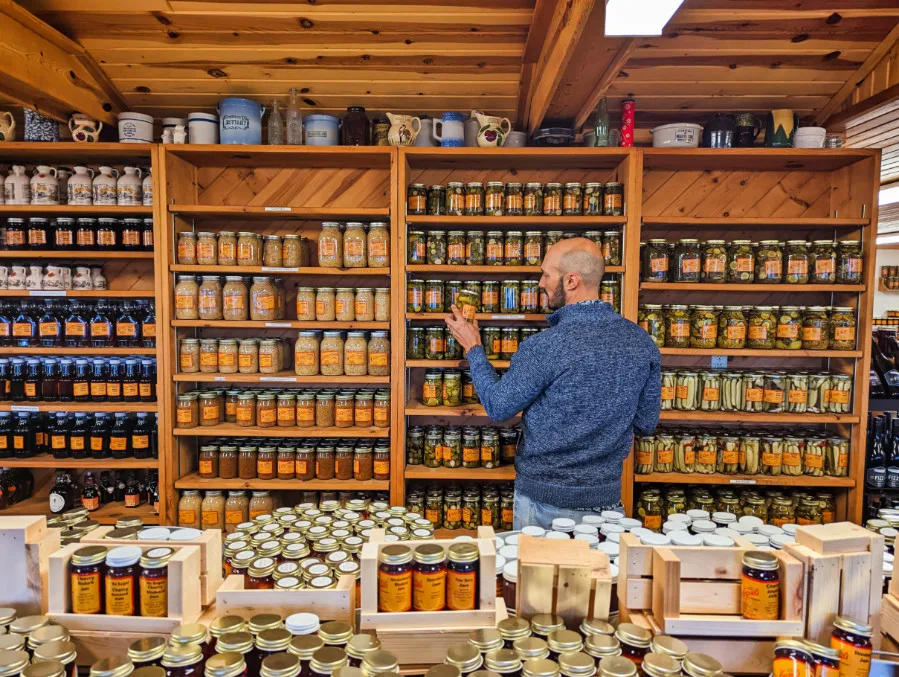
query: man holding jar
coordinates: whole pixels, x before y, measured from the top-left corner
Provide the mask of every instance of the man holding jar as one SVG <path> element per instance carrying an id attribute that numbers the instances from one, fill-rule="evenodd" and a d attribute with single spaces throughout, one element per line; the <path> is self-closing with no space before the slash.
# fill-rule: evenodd
<path id="1" fill-rule="evenodd" d="M 599 300 L 599 286 L 605 270 L 601 248 L 586 238 L 565 239 L 551 247 L 543 260 L 540 286 L 550 300 L 549 328 L 523 341 L 512 358 L 509 370 L 500 378 L 485 355 L 477 322 L 468 323 L 455 305 L 445 322 L 465 351 L 476 392 L 488 416 L 495 421 L 506 421 L 522 411 L 522 437 L 516 457 L 514 529 L 532 524 L 551 529 L 553 518 L 570 518 L 579 523 L 583 516 L 610 509 L 621 510 L 621 479 L 623 462 L 631 450 L 634 434 L 652 434 L 660 414 L 660 352 L 648 334 L 637 325 L 619 316 L 608 303 Z"/>

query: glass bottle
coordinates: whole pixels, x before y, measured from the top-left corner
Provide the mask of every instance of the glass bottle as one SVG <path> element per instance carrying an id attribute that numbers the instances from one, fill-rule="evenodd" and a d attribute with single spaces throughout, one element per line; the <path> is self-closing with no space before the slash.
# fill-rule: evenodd
<path id="1" fill-rule="evenodd" d="M 90 322 L 90 342 L 93 347 L 108 347 L 112 344 L 114 328 L 110 312 L 105 302 L 100 301 L 97 305 Z"/>
<path id="2" fill-rule="evenodd" d="M 127 413 L 123 412 L 116 412 L 114 416 L 114 421 L 109 436 L 109 445 L 112 458 L 121 459 L 129 457 L 131 431 Z"/>
<path id="3" fill-rule="evenodd" d="M 286 144 L 291 145 L 301 145 L 303 141 L 302 134 L 302 114 L 299 105 L 299 93 L 297 88 L 291 88 L 289 91 L 289 100 L 286 112 Z"/>
<path id="4" fill-rule="evenodd" d="M 123 304 L 116 320 L 115 329 L 115 338 L 116 346 L 123 347 L 137 347 L 141 345 L 140 336 L 140 325 L 133 315 L 134 309 L 131 303 L 127 302 Z"/>
<path id="5" fill-rule="evenodd" d="M 282 118 L 277 100 L 272 100 L 271 110 L 268 121 L 268 145 L 284 145 L 284 140 L 283 123 Z"/>
<path id="6" fill-rule="evenodd" d="M 85 475 L 84 481 L 84 485 L 81 492 L 81 506 L 91 512 L 98 509 L 100 505 L 100 493 L 98 488 L 95 483 L 94 477 L 92 472 L 88 471 Z"/>
<path id="7" fill-rule="evenodd" d="M 36 340 L 37 326 L 34 320 L 29 303 L 26 301 L 21 301 L 19 305 L 19 311 L 13 322 L 13 342 L 16 347 L 32 347 L 36 345 Z"/>
<path id="8" fill-rule="evenodd" d="M 610 124 L 607 100 L 606 96 L 602 96 L 596 111 L 594 127 L 595 134 L 594 143 L 594 147 L 609 147 L 609 136 Z"/>
<path id="9" fill-rule="evenodd" d="M 88 341 L 88 325 L 83 315 L 83 305 L 74 300 L 70 305 L 70 309 L 65 319 L 65 345 L 68 347 L 82 347 L 87 345 Z"/>
<path id="10" fill-rule="evenodd" d="M 61 345 L 63 329 L 58 306 L 54 303 L 46 302 L 43 312 L 39 319 L 38 325 L 39 341 L 41 347 L 55 347 Z"/>
<path id="11" fill-rule="evenodd" d="M 88 457 L 89 439 L 91 423 L 87 413 L 80 412 L 75 414 L 75 418 L 69 433 L 69 446 L 72 458 L 83 459 Z"/>

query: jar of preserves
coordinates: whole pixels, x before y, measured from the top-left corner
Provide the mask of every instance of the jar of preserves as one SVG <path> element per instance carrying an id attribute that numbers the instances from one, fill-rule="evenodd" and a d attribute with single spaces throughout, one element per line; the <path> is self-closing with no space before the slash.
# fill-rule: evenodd
<path id="1" fill-rule="evenodd" d="M 336 293 L 335 288 L 329 287 L 321 287 L 316 290 L 315 305 L 315 320 L 322 322 L 330 322 L 337 320 L 337 310 Z M 353 308 L 353 300 L 348 301 L 348 308 Z"/>
<path id="2" fill-rule="evenodd" d="M 520 216 L 524 215 L 524 211 L 523 188 L 521 182 L 510 182 L 505 185 L 505 192 L 504 203 L 506 216 Z"/>
<path id="3" fill-rule="evenodd" d="M 563 198 L 563 215 L 568 216 L 577 216 L 582 215 L 583 188 L 579 182 L 570 182 L 565 184 L 565 188 Z"/>
<path id="4" fill-rule="evenodd" d="M 469 182 L 465 187 L 465 200 L 464 215 L 469 216 L 480 216 L 484 215 L 485 201 L 484 184 L 480 182 Z"/>
<path id="5" fill-rule="evenodd" d="M 368 265 L 367 237 L 362 223 L 358 222 L 347 222 L 343 237 L 343 267 L 348 268 L 362 268 Z"/>
<path id="6" fill-rule="evenodd" d="M 463 182 L 448 182 L 447 185 L 445 203 L 445 214 L 453 216 L 461 216 L 465 214 L 466 199 L 465 194 L 465 188 Z"/>
<path id="7" fill-rule="evenodd" d="M 199 398 L 200 420 L 200 426 L 215 426 L 222 422 L 222 411 L 221 402 L 217 393 L 213 391 L 200 393 Z"/>
<path id="8" fill-rule="evenodd" d="M 389 375 L 390 367 L 390 343 L 387 331 L 373 331 L 370 335 L 368 343 L 368 364 L 367 371 L 369 376 L 385 376 Z"/>
<path id="9" fill-rule="evenodd" d="M 543 185 L 539 182 L 528 182 L 525 186 L 523 196 L 524 216 L 538 216 L 543 215 Z"/>
<path id="10" fill-rule="evenodd" d="M 666 347 L 681 348 L 689 348 L 691 344 L 691 324 L 689 306 L 678 304 L 673 304 L 668 307 L 666 315 Z"/>
<path id="11" fill-rule="evenodd" d="M 296 234 L 285 234 L 282 239 L 281 256 L 282 262 L 282 266 L 290 268 L 302 267 L 308 265 L 306 253 L 306 239 Z"/>
<path id="12" fill-rule="evenodd" d="M 849 677 L 861 677 L 869 673 L 872 653 L 872 645 L 871 638 L 873 634 L 873 627 L 838 615 L 834 621 L 834 629 L 832 633 L 830 645 L 832 649 L 838 650 L 840 655 L 840 674 Z"/>
<path id="13" fill-rule="evenodd" d="M 778 323 L 778 318 L 773 307 L 769 306 L 757 306 L 750 311 L 748 322 L 748 332 L 747 349 L 766 350 L 774 348 Z"/>
<path id="14" fill-rule="evenodd" d="M 505 194 L 504 182 L 489 181 L 486 186 L 484 205 L 484 213 L 488 216 L 504 216 Z"/>
<path id="15" fill-rule="evenodd" d="M 368 343 L 366 339 L 366 332 L 362 331 L 352 331 L 347 333 L 347 338 L 344 344 L 344 373 L 349 376 L 362 376 L 367 374 L 368 352 Z"/>
<path id="16" fill-rule="evenodd" d="M 199 288 L 195 276 L 191 275 L 178 275 L 174 292 L 175 296 L 175 318 L 181 320 L 194 320 L 199 319 L 198 299 L 199 293 Z"/>
<path id="17" fill-rule="evenodd" d="M 242 267 L 261 266 L 262 262 L 261 242 L 259 237 L 256 233 L 250 232 L 239 232 L 237 243 L 237 265 Z"/>
<path id="18" fill-rule="evenodd" d="M 424 312 L 443 312 L 445 303 L 444 292 L 444 284 L 442 280 L 433 280 L 426 280 L 425 286 L 424 303 Z"/>
<path id="19" fill-rule="evenodd" d="M 563 216 L 563 188 L 561 183 L 550 182 L 545 184 L 543 191 L 543 216 Z"/>
<path id="20" fill-rule="evenodd" d="M 318 258 L 320 267 L 329 268 L 339 268 L 343 265 L 344 257 L 343 249 L 344 245 L 339 223 L 335 222 L 323 222 L 319 236 L 318 245 Z"/>
<path id="21" fill-rule="evenodd" d="M 708 240 L 703 244 L 702 251 L 702 264 L 700 277 L 701 281 L 709 283 L 720 283 L 726 281 L 727 267 L 727 254 L 725 240 Z"/>
<path id="22" fill-rule="evenodd" d="M 624 191 L 623 184 L 616 182 L 610 182 L 604 185 L 603 199 L 604 207 L 603 211 L 605 216 L 624 216 Z"/>
<path id="23" fill-rule="evenodd" d="M 856 322 L 854 311 L 851 307 L 845 307 L 833 306 L 830 320 L 830 349 L 837 350 L 854 350 L 856 346 Z"/>
<path id="24" fill-rule="evenodd" d="M 196 235 L 196 265 L 207 266 L 213 266 L 218 263 L 217 256 L 217 243 L 215 234 L 211 232 L 198 232 Z"/>
<path id="25" fill-rule="evenodd" d="M 258 349 L 258 341 L 255 339 L 240 339 L 238 345 L 238 372 L 244 374 L 250 374 L 257 373 L 259 368 Z"/>
<path id="26" fill-rule="evenodd" d="M 754 281 L 755 265 L 755 256 L 750 240 L 734 240 L 728 249 L 728 259 L 727 282 L 734 282 L 749 283 Z"/>
<path id="27" fill-rule="evenodd" d="M 243 277 L 239 276 L 226 276 L 226 282 L 221 291 L 222 301 L 222 319 L 229 321 L 243 321 L 249 319 L 249 292 Z"/>
<path id="28" fill-rule="evenodd" d="M 198 313 L 199 319 L 208 320 L 219 320 L 223 319 L 223 311 L 222 288 L 219 276 L 204 276 L 202 278 L 202 283 L 198 289 Z"/>
<path id="29" fill-rule="evenodd" d="M 446 215 L 446 189 L 443 185 L 435 184 L 428 187 L 427 202 L 427 214 L 439 216 Z"/>
<path id="30" fill-rule="evenodd" d="M 235 233 L 231 231 L 219 231 L 217 239 L 217 261 L 219 266 L 233 266 L 237 265 L 237 237 Z"/>
<path id="31" fill-rule="evenodd" d="M 177 262 L 181 265 L 197 265 L 197 250 L 196 252 L 197 237 L 196 233 L 188 231 L 178 233 L 177 246 Z"/>
<path id="32" fill-rule="evenodd" d="M 669 279 L 669 252 L 667 242 L 663 239 L 650 239 L 643 251 L 642 260 L 642 280 L 653 282 L 667 282 Z"/>
<path id="33" fill-rule="evenodd" d="M 786 269 L 783 282 L 787 284 L 805 284 L 809 282 L 809 262 L 808 243 L 800 240 L 787 241 L 784 256 Z"/>
<path id="34" fill-rule="evenodd" d="M 373 304 L 374 308 L 373 315 L 374 320 L 380 322 L 386 322 L 390 321 L 391 306 L 390 299 L 390 289 L 385 287 L 379 287 L 374 290 Z"/>
<path id="35" fill-rule="evenodd" d="M 253 277 L 253 283 L 249 291 L 250 301 L 250 319 L 254 321 L 271 321 L 277 319 L 276 308 L 277 303 L 276 298 L 276 291 L 271 278 L 259 276 L 261 277 Z"/>
<path id="36" fill-rule="evenodd" d="M 837 283 L 844 284 L 860 284 L 862 280 L 864 258 L 863 258 L 860 241 L 856 240 L 844 240 L 839 242 L 839 251 L 837 275 Z"/>
<path id="37" fill-rule="evenodd" d="M 803 322 L 799 307 L 795 306 L 781 306 L 777 318 L 775 348 L 783 350 L 799 350 L 802 346 L 802 341 L 801 334 Z"/>
<path id="38" fill-rule="evenodd" d="M 407 215 L 426 215 L 428 206 L 428 192 L 425 184 L 419 183 L 413 183 L 408 186 L 407 191 L 406 205 Z"/>
<path id="39" fill-rule="evenodd" d="M 519 266 L 523 265 L 523 233 L 520 231 L 508 231 L 505 236 L 504 243 L 504 265 L 515 266 Z"/>
<path id="40" fill-rule="evenodd" d="M 830 339 L 829 322 L 826 308 L 822 306 L 809 306 L 805 311 L 802 317 L 802 350 L 828 350 L 830 343 Z"/>
<path id="41" fill-rule="evenodd" d="M 383 612 L 404 612 L 412 610 L 413 594 L 413 552 L 409 547 L 400 544 L 384 545 L 379 554 L 378 579 L 378 611 Z"/>

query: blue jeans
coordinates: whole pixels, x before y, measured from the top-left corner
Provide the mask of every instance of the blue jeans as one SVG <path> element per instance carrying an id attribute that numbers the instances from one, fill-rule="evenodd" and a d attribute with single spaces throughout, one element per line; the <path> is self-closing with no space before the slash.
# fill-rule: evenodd
<path id="1" fill-rule="evenodd" d="M 535 501 L 523 495 L 516 490 L 514 496 L 514 515 L 513 530 L 520 530 L 523 526 L 536 525 L 548 530 L 552 528 L 552 520 L 556 518 L 572 518 L 576 523 L 580 523 L 585 515 L 597 515 L 604 510 L 616 510 L 624 513 L 623 505 L 620 501 L 617 505 L 596 507 L 591 509 L 566 509 Z"/>

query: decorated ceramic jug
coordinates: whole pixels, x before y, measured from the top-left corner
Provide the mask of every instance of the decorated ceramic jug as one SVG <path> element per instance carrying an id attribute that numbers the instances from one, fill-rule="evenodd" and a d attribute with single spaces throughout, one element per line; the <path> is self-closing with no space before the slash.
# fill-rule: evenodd
<path id="1" fill-rule="evenodd" d="M 27 273 L 26 265 L 11 265 L 7 283 L 8 288 L 12 290 L 25 288 Z"/>
<path id="2" fill-rule="evenodd" d="M 43 277 L 43 272 L 42 265 L 29 265 L 29 271 L 26 276 L 25 283 L 25 288 L 31 290 L 38 290 L 42 289 Z"/>
<path id="3" fill-rule="evenodd" d="M 43 275 L 43 289 L 50 290 L 59 290 L 65 288 L 65 266 L 48 264 L 45 267 Z"/>
<path id="4" fill-rule="evenodd" d="M 31 204 L 40 205 L 54 205 L 58 204 L 58 181 L 55 168 L 44 165 L 38 165 L 35 169 L 33 176 L 30 180 L 31 196 Z"/>
<path id="5" fill-rule="evenodd" d="M 117 204 L 117 180 L 120 174 L 117 170 L 107 166 L 101 166 L 97 175 L 93 178 L 93 205 L 106 205 L 108 206 Z"/>
<path id="6" fill-rule="evenodd" d="M 794 133 L 798 124 L 798 116 L 793 110 L 787 109 L 774 109 L 767 114 L 765 124 L 765 140 L 764 144 L 766 147 L 783 148 L 789 148 L 793 146 L 793 139 Z"/>
<path id="7" fill-rule="evenodd" d="M 142 184 L 141 180 L 143 173 L 139 168 L 126 166 L 123 173 L 117 180 L 117 204 L 123 206 L 137 206 L 142 204 Z"/>
<path id="8" fill-rule="evenodd" d="M 94 176 L 93 169 L 83 166 L 75 166 L 73 175 L 67 180 L 67 194 L 68 204 L 73 205 L 92 205 L 93 193 L 92 184 Z"/>
<path id="9" fill-rule="evenodd" d="M 67 167 L 57 167 L 58 193 L 58 202 L 62 205 L 67 204 L 68 200 L 68 181 L 72 174 L 72 170 Z"/>
<path id="10" fill-rule="evenodd" d="M 95 120 L 84 114 L 76 113 L 69 119 L 68 124 L 70 130 L 74 141 L 79 142 L 98 142 L 101 129 L 103 128 L 103 123 Z"/>
<path id="11" fill-rule="evenodd" d="M 0 114 L 0 142 L 10 142 L 15 140 L 15 131 L 16 125 L 15 120 L 11 112 L 7 111 L 2 111 Z"/>
<path id="12" fill-rule="evenodd" d="M 5 203 L 8 205 L 24 205 L 31 204 L 31 187 L 29 178 L 25 172 L 25 167 L 20 165 L 14 165 L 10 168 L 10 172 L 4 181 L 5 197 Z"/>
<path id="13" fill-rule="evenodd" d="M 91 268 L 84 266 L 77 266 L 72 281 L 72 288 L 76 290 L 88 290 L 93 289 L 93 285 L 91 277 Z"/>
<path id="14" fill-rule="evenodd" d="M 153 202 L 153 182 L 150 168 L 146 168 L 146 173 L 142 182 L 142 202 L 143 206 L 152 206 Z"/>
<path id="15" fill-rule="evenodd" d="M 388 132 L 388 141 L 390 145 L 397 146 L 411 146 L 421 129 L 421 123 L 420 118 L 406 115 L 388 113 L 386 114 L 392 124 Z"/>
<path id="16" fill-rule="evenodd" d="M 93 267 L 91 270 L 91 282 L 93 290 L 105 290 L 108 288 L 108 284 L 107 280 L 102 273 L 102 267 Z"/>
<path id="17" fill-rule="evenodd" d="M 504 117 L 491 116 L 481 113 L 477 113 L 477 118 L 479 125 L 477 137 L 478 146 L 483 147 L 500 147 L 504 144 L 506 137 L 511 130 L 511 123 L 509 119 Z"/>

